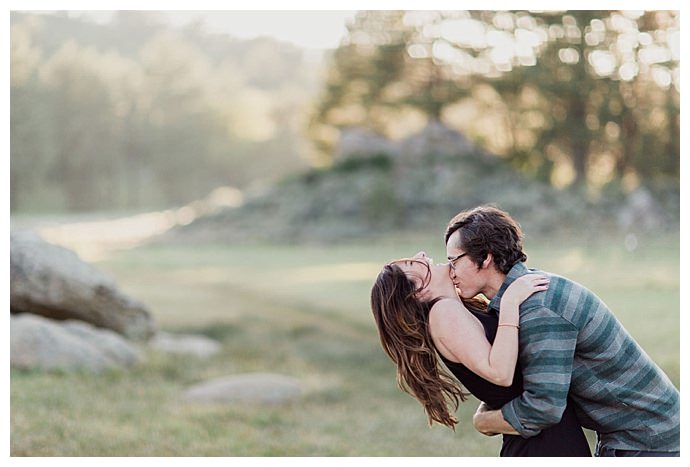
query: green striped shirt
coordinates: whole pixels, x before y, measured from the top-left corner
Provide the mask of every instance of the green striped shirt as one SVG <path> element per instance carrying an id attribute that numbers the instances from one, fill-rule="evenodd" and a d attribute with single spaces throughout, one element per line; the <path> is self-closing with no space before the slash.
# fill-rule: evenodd
<path id="1" fill-rule="evenodd" d="M 582 427 L 597 431 L 601 447 L 633 450 L 680 451 L 680 410 L 679 393 L 668 378 L 634 340 L 604 303 L 593 293 L 581 285 L 558 275 L 546 273 L 550 278 L 548 290 L 533 295 L 520 306 L 520 363 L 522 368 L 524 389 L 522 395 L 503 406 L 502 415 L 524 437 L 536 436 L 541 430 L 560 422 L 569 394 Z M 517 278 L 531 271 L 522 263 L 516 263 L 508 274 L 502 286 L 488 306 L 498 311 L 503 292 Z"/>

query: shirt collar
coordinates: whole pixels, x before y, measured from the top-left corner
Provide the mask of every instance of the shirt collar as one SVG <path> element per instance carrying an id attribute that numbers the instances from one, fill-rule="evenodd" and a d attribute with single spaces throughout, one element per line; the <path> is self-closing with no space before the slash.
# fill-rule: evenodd
<path id="1" fill-rule="evenodd" d="M 511 283 L 520 277 L 528 273 L 528 269 L 523 262 L 517 262 L 511 269 L 506 276 L 506 277 L 498 291 L 494 297 L 490 300 L 489 304 L 489 308 L 496 311 L 500 311 L 500 304 L 502 296 Z"/>

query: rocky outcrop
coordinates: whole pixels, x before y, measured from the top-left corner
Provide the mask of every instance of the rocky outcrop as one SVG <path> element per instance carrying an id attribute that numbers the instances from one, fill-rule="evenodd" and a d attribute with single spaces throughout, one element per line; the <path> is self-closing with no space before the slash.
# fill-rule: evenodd
<path id="1" fill-rule="evenodd" d="M 480 151 L 468 138 L 458 131 L 451 128 L 436 120 L 431 120 L 422 130 L 403 139 L 396 141 L 388 139 L 365 128 L 359 127 L 349 127 L 341 130 L 338 144 L 334 152 L 334 160 L 339 161 L 352 158 L 362 158 L 385 154 L 403 161 L 412 162 L 418 161 L 434 154 L 456 155 L 461 156 Z"/>
<path id="2" fill-rule="evenodd" d="M 367 157 L 378 154 L 396 155 L 399 149 L 397 145 L 392 141 L 368 129 L 360 127 L 349 127 L 341 130 L 338 144 L 334 152 L 334 160 L 339 161 L 350 158 Z"/>
<path id="3" fill-rule="evenodd" d="M 72 320 L 57 321 L 30 314 L 21 314 L 10 316 L 10 332 L 11 346 L 10 351 L 11 367 L 24 370 L 46 370 L 98 372 L 107 369 L 133 366 L 141 360 L 138 349 L 120 335 L 108 330 L 97 328 L 87 323 Z"/>
<path id="4" fill-rule="evenodd" d="M 405 139 L 398 144 L 400 157 L 403 159 L 414 161 L 422 159 L 429 155 L 438 154 L 448 154 L 462 156 L 468 154 L 475 153 L 479 150 L 470 140 L 461 133 L 435 120 L 431 120 L 423 130 Z"/>
<path id="5" fill-rule="evenodd" d="M 30 313 L 60 320 L 72 319 L 86 322 L 98 327 L 110 329 L 131 339 L 146 340 L 155 333 L 155 326 L 152 316 L 143 304 L 120 291 L 112 280 L 92 266 L 80 260 L 74 252 L 65 248 L 48 243 L 30 231 L 11 232 L 10 268 L 10 304 L 12 313 Z"/>

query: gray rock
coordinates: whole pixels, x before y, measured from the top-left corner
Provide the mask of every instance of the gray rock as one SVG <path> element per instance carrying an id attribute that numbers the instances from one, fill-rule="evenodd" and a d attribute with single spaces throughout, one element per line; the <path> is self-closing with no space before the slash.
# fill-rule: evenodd
<path id="1" fill-rule="evenodd" d="M 12 312 L 26 312 L 57 319 L 74 319 L 84 321 L 99 327 L 110 329 L 132 339 L 148 339 L 155 331 L 155 324 L 149 312 L 142 303 L 122 293 L 113 281 L 95 268 L 84 262 L 72 251 L 46 242 L 31 231 L 13 231 L 11 235 L 11 249 L 10 254 L 11 266 L 10 303 Z"/>
<path id="2" fill-rule="evenodd" d="M 422 159 L 431 154 L 449 154 L 462 155 L 474 152 L 478 149 L 462 133 L 450 128 L 438 121 L 434 120 L 430 120 L 426 127 L 420 132 L 409 137 L 400 142 L 398 146 L 400 155 L 403 160 L 413 161 Z"/>
<path id="3" fill-rule="evenodd" d="M 360 127 L 348 127 L 341 130 L 339 141 L 334 152 L 334 159 L 338 161 L 353 158 L 367 157 L 377 154 L 386 154 L 393 155 L 397 153 L 398 149 L 395 143 L 380 135 L 368 129 Z"/>
<path id="4" fill-rule="evenodd" d="M 149 341 L 149 345 L 156 350 L 166 353 L 182 355 L 189 355 L 201 358 L 209 358 L 219 353 L 222 347 L 218 342 L 203 335 L 183 334 L 172 334 L 164 332 L 159 332 Z"/>
<path id="5" fill-rule="evenodd" d="M 189 402 L 226 403 L 245 403 L 266 404 L 270 405 L 290 402 L 300 397 L 301 391 L 299 381 L 294 378 L 282 375 L 266 373 L 250 373 L 223 377 L 198 384 L 191 387 L 184 393 L 184 399 Z"/>
<path id="6" fill-rule="evenodd" d="M 426 126 L 419 132 L 399 141 L 393 141 L 368 129 L 360 127 L 349 127 L 341 130 L 339 140 L 334 152 L 334 159 L 338 161 L 346 159 L 367 157 L 378 154 L 386 154 L 397 157 L 404 161 L 418 161 L 432 154 L 447 154 L 462 155 L 478 151 L 477 147 L 466 137 L 461 133 L 436 120 L 430 120 Z"/>
<path id="7" fill-rule="evenodd" d="M 11 315 L 10 337 L 11 341 L 11 367 L 26 370 L 56 370 L 69 371 L 82 370 L 96 372 L 106 369 L 132 366 L 140 361 L 139 351 L 128 341 L 121 336 L 109 330 L 97 328 L 87 323 L 76 321 L 57 321 L 30 314 Z"/>

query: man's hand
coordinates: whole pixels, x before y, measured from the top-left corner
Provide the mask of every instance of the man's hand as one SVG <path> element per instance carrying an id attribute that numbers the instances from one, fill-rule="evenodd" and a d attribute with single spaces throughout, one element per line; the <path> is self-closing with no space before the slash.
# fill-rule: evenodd
<path id="1" fill-rule="evenodd" d="M 519 434 L 512 426 L 505 421 L 500 410 L 491 410 L 486 404 L 482 402 L 477 409 L 473 417 L 473 425 L 476 430 L 487 436 L 494 436 L 500 433 L 509 434 Z"/>
<path id="2" fill-rule="evenodd" d="M 488 431 L 486 424 L 486 417 L 483 415 L 492 410 L 483 402 L 481 402 L 476 411 L 473 417 L 473 424 L 475 429 L 481 433 L 487 436 L 494 436 L 499 433 Z"/>

